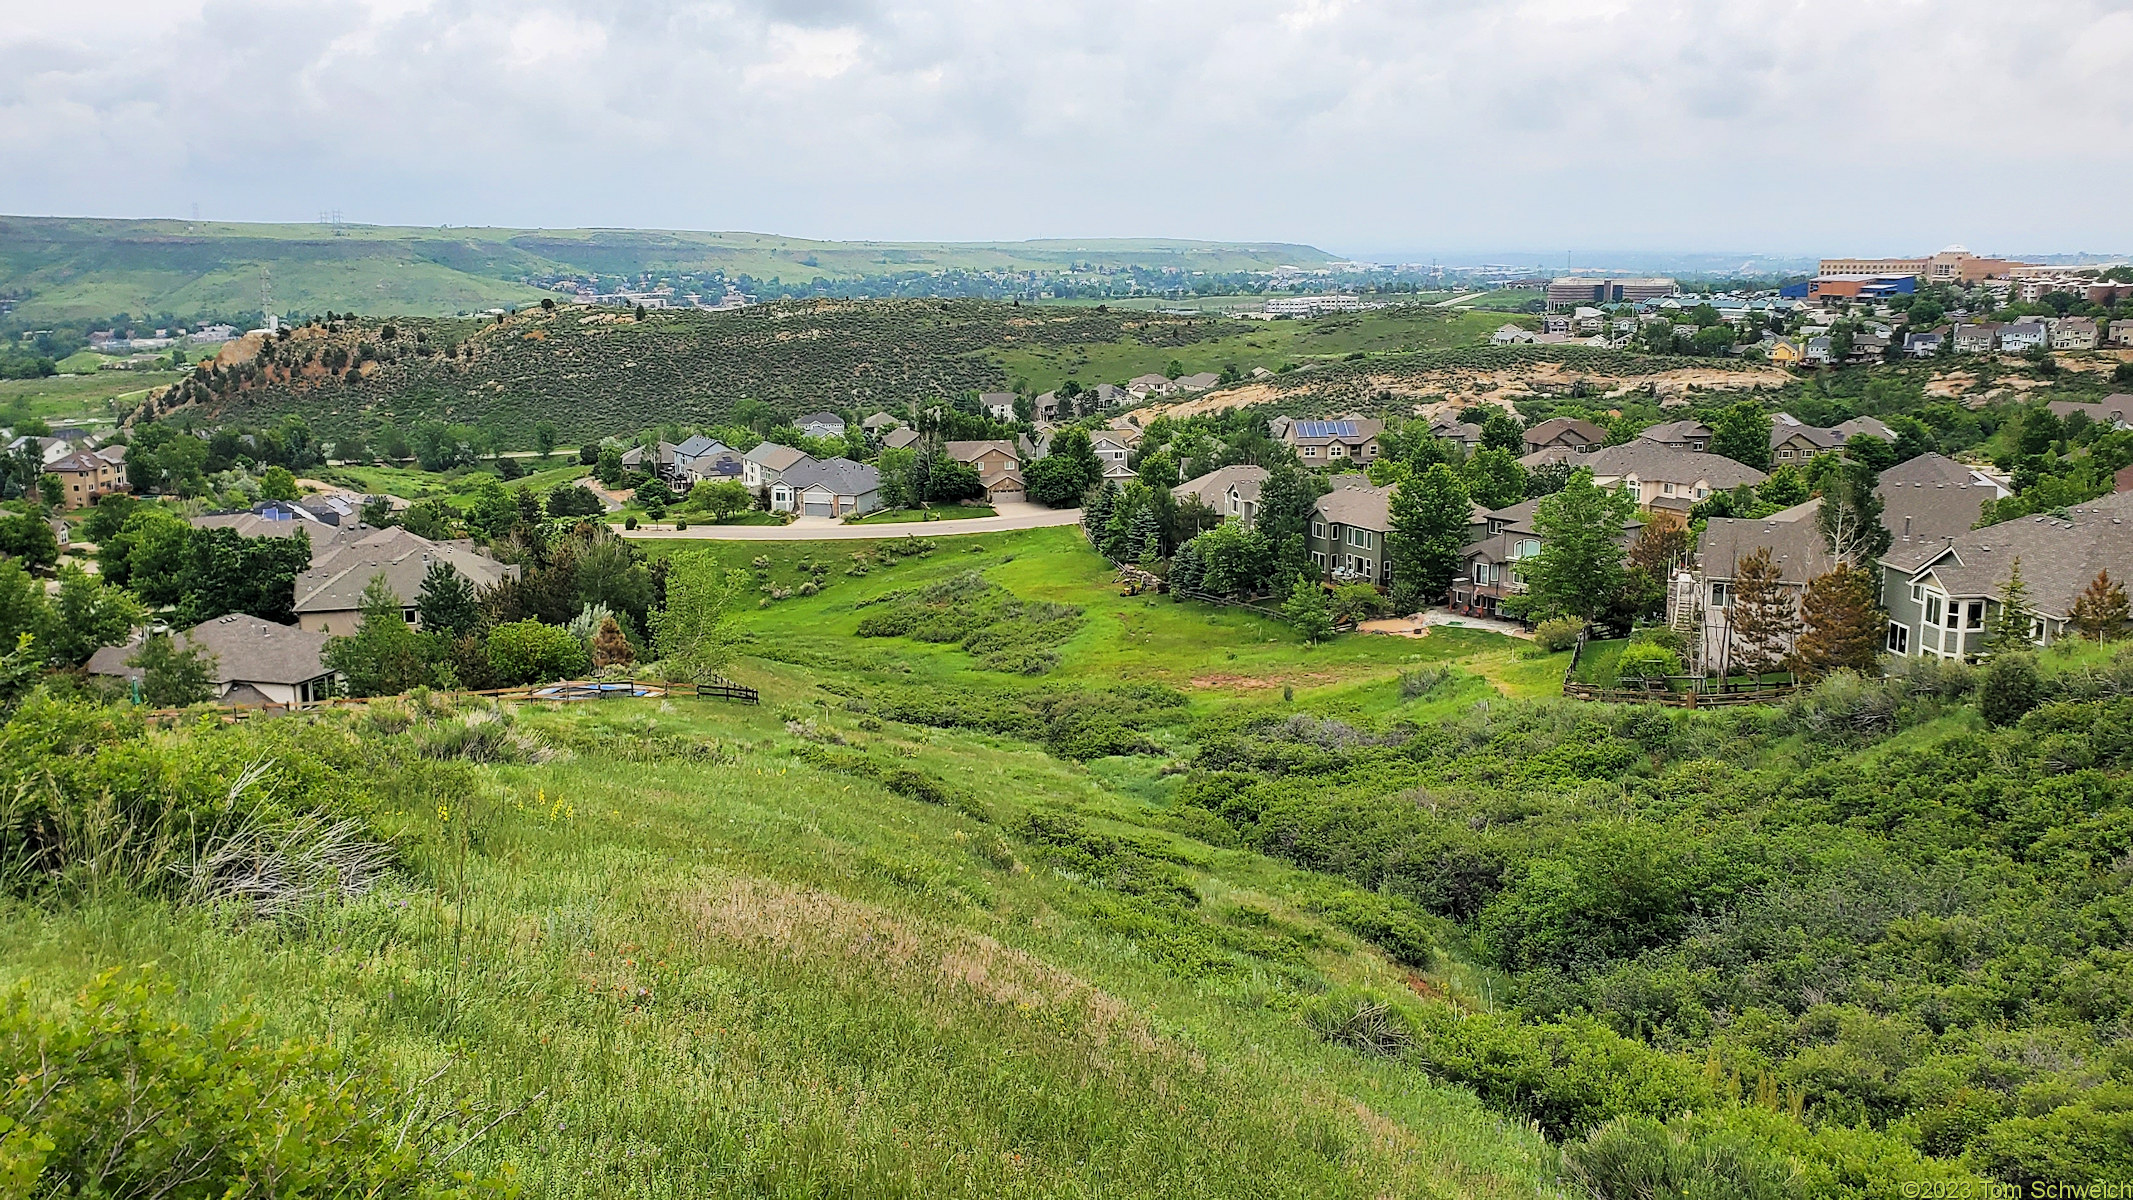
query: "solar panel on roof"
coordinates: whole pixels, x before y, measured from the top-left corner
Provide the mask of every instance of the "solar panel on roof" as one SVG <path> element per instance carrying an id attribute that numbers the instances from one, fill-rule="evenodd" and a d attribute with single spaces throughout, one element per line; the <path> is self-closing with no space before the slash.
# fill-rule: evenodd
<path id="1" fill-rule="evenodd" d="M 1357 433 L 1354 421 L 1322 421 L 1314 420 L 1299 422 L 1300 436 L 1306 438 L 1339 437 L 1352 437 Z"/>

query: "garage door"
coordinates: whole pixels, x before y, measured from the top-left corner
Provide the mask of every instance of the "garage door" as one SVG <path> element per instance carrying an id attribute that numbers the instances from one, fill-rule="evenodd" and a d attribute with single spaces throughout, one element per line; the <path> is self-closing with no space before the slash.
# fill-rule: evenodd
<path id="1" fill-rule="evenodd" d="M 1026 494 L 1023 490 L 1007 489 L 998 489 L 991 493 L 989 499 L 996 504 L 1001 503 L 1023 503 L 1026 499 Z"/>
<path id="2" fill-rule="evenodd" d="M 818 501 L 810 500 L 804 503 L 804 515 L 829 517 L 834 516 L 834 501 Z"/>

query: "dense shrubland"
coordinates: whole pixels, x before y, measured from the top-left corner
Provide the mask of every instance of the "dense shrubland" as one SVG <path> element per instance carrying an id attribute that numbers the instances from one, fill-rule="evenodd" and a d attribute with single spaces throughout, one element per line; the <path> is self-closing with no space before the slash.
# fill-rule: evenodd
<path id="1" fill-rule="evenodd" d="M 1461 718 L 1375 730 L 1254 716 L 1207 732 L 1179 796 L 1234 828 L 1246 844 L 1414 903 L 1460 925 L 1475 956 L 1505 974 L 1504 1013 L 1460 1020 L 1435 1005 L 1406 1006 L 1401 1052 L 1584 1145 L 1589 1161 L 1727 1139 L 1768 1154 L 1799 1140 L 1873 1177 L 1923 1154 L 2014 1183 L 2123 1178 L 2133 1165 L 2133 790 L 2133 660 L 2049 680 L 2043 703 L 1995 729 L 1962 700 L 1976 682 L 1962 666 L 1921 667 L 1882 681 L 1841 675 L 1783 708 L 1699 714 L 1557 703 L 1480 705 Z"/>

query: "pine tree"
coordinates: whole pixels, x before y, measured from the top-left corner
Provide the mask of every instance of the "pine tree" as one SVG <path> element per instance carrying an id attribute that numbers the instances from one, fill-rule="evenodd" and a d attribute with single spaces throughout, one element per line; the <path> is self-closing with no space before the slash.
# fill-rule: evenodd
<path id="1" fill-rule="evenodd" d="M 424 629 L 457 637 L 470 635 L 478 630 L 483 616 L 473 585 L 449 563 L 440 560 L 432 563 L 426 573 L 416 604 L 417 614 Z"/>
<path id="2" fill-rule="evenodd" d="M 595 667 L 628 666 L 634 663 L 634 651 L 615 618 L 610 615 L 602 623 L 594 640 L 592 650 L 592 660 Z"/>
<path id="3" fill-rule="evenodd" d="M 2105 569 L 2095 577 L 2074 604 L 2070 613 L 2071 622 L 2083 637 L 2093 641 L 2113 640 L 2123 630 L 2129 618 L 2128 595 L 2123 585 L 2112 580 Z"/>
<path id="4" fill-rule="evenodd" d="M 1810 581 L 1800 605 L 1803 630 L 1794 646 L 1790 667 L 1803 677 L 1818 678 L 1838 670 L 1871 671 L 1878 655 L 1885 616 L 1876 608 L 1874 582 L 1871 573 L 1841 564 L 1833 570 Z"/>
<path id="5" fill-rule="evenodd" d="M 1988 658 L 2008 653 L 2026 652 L 2033 647 L 2031 631 L 2035 619 L 2029 607 L 2026 585 L 2021 574 L 2019 556 L 2012 563 L 2009 577 L 2002 587 L 1998 599 L 1998 607 L 1988 628 L 1987 636 L 1981 649 L 1983 656 Z"/>
<path id="6" fill-rule="evenodd" d="M 1102 544 L 1117 498 L 1116 484 L 1106 483 L 1090 499 L 1084 507 L 1083 520 L 1085 529 L 1093 543 Z"/>
<path id="7" fill-rule="evenodd" d="M 1736 564 L 1728 626 L 1730 669 L 1756 676 L 1779 668 L 1785 661 L 1801 629 L 1793 598 L 1783 586 L 1779 570 L 1773 562 L 1768 548 L 1759 548 Z"/>
<path id="8" fill-rule="evenodd" d="M 1152 543 L 1156 546 L 1152 557 L 1160 558 L 1161 522 L 1151 502 L 1138 507 L 1127 526 L 1127 544 L 1131 556 L 1140 557 L 1145 555 L 1146 548 Z"/>

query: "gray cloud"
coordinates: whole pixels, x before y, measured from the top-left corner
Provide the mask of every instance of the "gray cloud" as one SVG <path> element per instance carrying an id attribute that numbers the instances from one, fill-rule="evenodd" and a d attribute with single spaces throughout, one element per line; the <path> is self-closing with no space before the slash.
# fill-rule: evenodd
<path id="1" fill-rule="evenodd" d="M 2133 6 L 2096 0 L 1704 3 L 1577 0 L 1193 0 L 1135 5 L 1074 0 L 1024 6 L 983 0 L 684 0 L 616 5 L 583 0 L 393 0 L 301 7 L 280 0 L 118 1 L 92 24 L 37 9 L 0 34 L 0 209 L 16 212 L 178 215 L 193 201 L 215 218 L 304 220 L 331 206 L 363 221 L 748 228 L 830 237 L 1194 236 L 1307 240 L 1338 249 L 1506 246 L 1914 249 L 1956 240 L 2005 250 L 2124 247 L 2133 135 Z"/>

